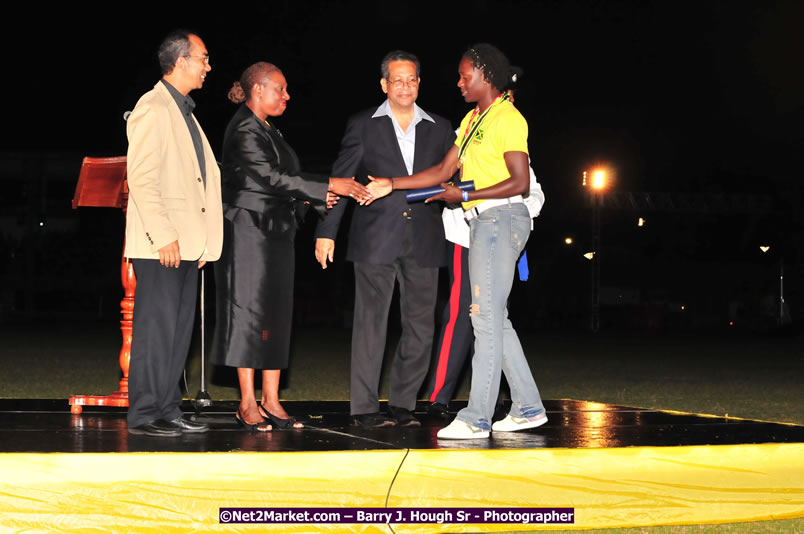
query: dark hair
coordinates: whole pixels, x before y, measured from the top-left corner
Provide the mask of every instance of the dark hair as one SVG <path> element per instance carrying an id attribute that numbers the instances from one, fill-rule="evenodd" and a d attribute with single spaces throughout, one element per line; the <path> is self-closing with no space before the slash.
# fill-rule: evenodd
<path id="1" fill-rule="evenodd" d="M 501 91 L 509 88 L 516 80 L 515 72 L 508 59 L 501 51 L 491 44 L 485 43 L 476 43 L 464 53 L 462 57 L 470 60 L 475 68 L 483 71 L 484 77 L 492 86 Z"/>
<path id="2" fill-rule="evenodd" d="M 241 76 L 240 81 L 234 83 L 228 94 L 229 100 L 236 103 L 240 103 L 250 99 L 252 90 L 255 84 L 263 84 L 269 73 L 277 71 L 281 72 L 279 68 L 273 64 L 266 62 L 258 62 L 245 69 Z"/>
<path id="3" fill-rule="evenodd" d="M 389 63 L 393 61 L 406 61 L 413 62 L 416 67 L 416 73 L 417 77 L 420 77 L 420 63 L 418 58 L 414 54 L 400 50 L 396 50 L 386 54 L 381 63 L 381 74 L 383 78 L 388 79 L 390 75 L 389 68 Z"/>
<path id="4" fill-rule="evenodd" d="M 158 58 L 162 74 L 170 74 L 173 70 L 179 57 L 190 56 L 191 44 L 189 38 L 191 33 L 185 30 L 174 30 L 167 35 L 162 41 L 158 50 Z"/>

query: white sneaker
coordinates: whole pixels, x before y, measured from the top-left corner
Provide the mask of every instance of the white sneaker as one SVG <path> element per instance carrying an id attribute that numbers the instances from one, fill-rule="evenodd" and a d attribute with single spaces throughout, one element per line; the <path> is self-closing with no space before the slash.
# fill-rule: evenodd
<path id="1" fill-rule="evenodd" d="M 455 419 L 451 424 L 438 431 L 437 437 L 441 439 L 477 439 L 488 438 L 490 434 L 488 430 L 484 430 L 457 419 Z"/>
<path id="2" fill-rule="evenodd" d="M 516 417 L 509 414 L 503 419 L 493 423 L 492 430 L 496 432 L 511 432 L 533 428 L 541 426 L 548 421 L 546 414 L 543 413 L 533 418 Z"/>

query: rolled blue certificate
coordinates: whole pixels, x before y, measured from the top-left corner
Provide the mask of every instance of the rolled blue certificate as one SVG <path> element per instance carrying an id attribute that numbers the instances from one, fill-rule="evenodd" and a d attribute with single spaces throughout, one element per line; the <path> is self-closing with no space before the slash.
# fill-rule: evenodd
<path id="1" fill-rule="evenodd" d="M 437 186 L 419 189 L 409 191 L 406 195 L 408 203 L 413 202 L 422 201 L 438 194 L 444 191 L 444 188 Z M 469 181 L 467 182 L 460 182 L 453 184 L 463 191 L 475 191 L 474 181 Z"/>

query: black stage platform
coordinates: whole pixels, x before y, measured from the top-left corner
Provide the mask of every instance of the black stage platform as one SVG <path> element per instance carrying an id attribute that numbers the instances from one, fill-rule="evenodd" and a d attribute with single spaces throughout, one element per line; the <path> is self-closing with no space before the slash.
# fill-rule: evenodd
<path id="1" fill-rule="evenodd" d="M 176 439 L 128 435 L 125 409 L 86 406 L 80 415 L 71 414 L 67 400 L 40 400 L 0 399 L 0 453 L 171 452 L 307 452 L 415 449 L 509 449 L 650 447 L 804 442 L 804 426 L 661 411 L 575 400 L 545 400 L 549 422 L 541 428 L 515 433 L 499 433 L 488 439 L 457 441 L 436 439 L 436 432 L 450 421 L 426 415 L 423 403 L 418 406 L 417 415 L 423 423 L 422 427 L 370 429 L 351 427 L 347 402 L 337 401 L 309 402 L 284 402 L 285 408 L 307 426 L 300 430 L 277 430 L 267 433 L 249 432 L 237 425 L 233 415 L 237 406 L 237 402 L 217 402 L 202 414 L 211 420 L 211 431 L 204 434 L 189 434 Z M 194 413 L 193 405 L 187 401 L 183 408 L 188 417 Z M 457 409 L 466 403 L 456 402 L 453 408 Z"/>
<path id="2" fill-rule="evenodd" d="M 307 425 L 305 429 L 252 433 L 240 428 L 233 418 L 237 402 L 220 402 L 203 414 L 213 420 L 211 432 L 167 438 L 128 435 L 125 409 L 86 407 L 81 415 L 73 415 L 66 400 L 5 400 L 0 406 L 0 530 L 79 532 L 98 530 L 121 532 L 231 532 L 220 510 L 349 510 L 408 509 L 429 512 L 464 509 L 566 509 L 574 511 L 572 529 L 737 522 L 804 517 L 804 430 L 802 426 L 651 410 L 573 400 L 545 401 L 549 422 L 541 428 L 466 441 L 437 440 L 436 432 L 450 421 L 426 415 L 423 403 L 417 408 L 423 427 L 371 429 L 351 427 L 347 402 L 285 402 L 286 409 Z M 525 524 L 521 521 L 475 524 L 444 517 L 435 523 L 400 520 L 393 525 L 371 520 L 367 523 L 278 522 L 250 526 L 260 531 L 289 532 L 350 531 L 387 533 L 476 532 L 568 528 L 568 524 Z M 184 407 L 189 416 L 195 411 L 189 401 Z"/>

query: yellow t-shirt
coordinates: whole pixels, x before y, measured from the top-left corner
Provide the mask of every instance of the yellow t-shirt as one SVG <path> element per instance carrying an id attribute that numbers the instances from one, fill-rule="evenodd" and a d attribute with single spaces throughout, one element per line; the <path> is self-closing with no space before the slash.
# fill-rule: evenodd
<path id="1" fill-rule="evenodd" d="M 492 186 L 511 177 L 503 156 L 506 152 L 518 151 L 528 153 L 527 141 L 528 129 L 527 122 L 511 102 L 501 101 L 492 108 L 464 154 L 465 158 L 461 171 L 461 181 L 474 181 L 476 190 Z M 466 133 L 468 124 L 473 114 L 473 109 L 462 120 L 455 144 L 460 148 L 461 141 Z M 463 203 L 463 208 L 467 210 L 482 202 L 482 199 Z"/>

